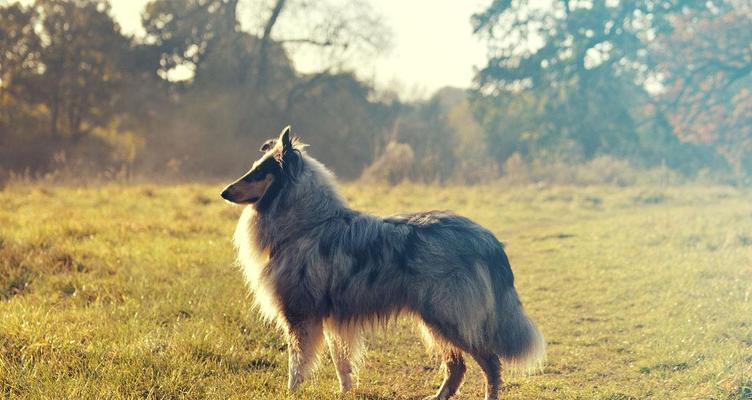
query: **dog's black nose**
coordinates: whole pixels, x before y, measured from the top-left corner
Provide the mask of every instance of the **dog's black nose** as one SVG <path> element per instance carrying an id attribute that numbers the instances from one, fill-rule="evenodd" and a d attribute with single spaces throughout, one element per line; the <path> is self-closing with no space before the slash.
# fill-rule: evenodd
<path id="1" fill-rule="evenodd" d="M 220 194 L 222 198 L 226 200 L 230 200 L 230 198 L 229 189 L 224 189 Z"/>

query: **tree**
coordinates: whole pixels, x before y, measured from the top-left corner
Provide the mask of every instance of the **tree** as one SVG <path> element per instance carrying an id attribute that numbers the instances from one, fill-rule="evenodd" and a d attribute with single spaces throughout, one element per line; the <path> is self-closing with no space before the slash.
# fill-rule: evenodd
<path id="1" fill-rule="evenodd" d="M 752 168 L 752 159 L 745 159 L 752 151 L 752 41 L 752 8 L 739 6 L 723 12 L 701 15 L 694 13 L 677 16 L 673 21 L 674 30 L 661 36 L 654 47 L 654 51 L 665 88 L 661 103 L 677 137 L 689 142 L 706 144 L 714 148 L 733 168 L 738 177 L 743 176 L 745 160 Z"/>
<path id="2" fill-rule="evenodd" d="M 576 1 L 556 0 L 548 7 L 536 6 L 526 1 L 496 0 L 484 11 L 473 16 L 475 33 L 489 42 L 489 62 L 476 76 L 478 114 L 487 129 L 492 146 L 513 143 L 521 146 L 523 153 L 544 150 L 547 156 L 553 148 L 574 157 L 592 158 L 598 152 L 634 157 L 639 154 L 642 121 L 639 114 L 649 96 L 645 87 L 654 67 L 646 45 L 657 36 L 670 31 L 672 16 L 693 10 L 708 11 L 709 2 L 697 0 Z M 511 116 L 497 111 L 500 106 L 524 110 L 520 117 L 502 121 L 497 118 Z"/>
<path id="3" fill-rule="evenodd" d="M 211 0 L 207 1 L 191 0 L 187 1 L 179 0 L 157 0 L 147 4 L 143 14 L 143 24 L 147 34 L 147 42 L 153 43 L 162 53 L 159 72 L 162 77 L 167 77 L 168 72 L 180 66 L 191 69 L 195 74 L 207 58 L 207 54 L 222 42 L 236 40 L 237 24 L 236 11 L 238 0 Z"/>
<path id="4" fill-rule="evenodd" d="M 132 58 L 130 39 L 121 34 L 119 28 L 109 15 L 109 4 L 103 0 L 37 0 L 32 6 L 23 6 L 15 4 L 0 8 L 0 81 L 0 97 L 4 105 L 0 118 L 0 125 L 4 125 L 2 139 L 14 149 L 2 163 L 18 168 L 27 167 L 44 170 L 55 153 L 76 147 L 84 138 L 100 159 L 108 160 L 107 142 L 117 134 L 116 122 L 124 119 L 132 90 L 126 88 L 131 79 L 144 71 Z"/>
<path id="5" fill-rule="evenodd" d="M 391 123 L 389 107 L 371 99 L 372 89 L 348 72 L 344 63 L 357 48 L 360 55 L 367 48 L 378 52 L 384 29 L 365 3 L 349 2 L 338 8 L 332 3 L 295 0 L 253 1 L 221 0 L 155 0 L 148 4 L 143 15 L 147 36 L 144 43 L 152 43 L 161 52 L 160 75 L 166 78 L 179 67 L 193 72 L 190 80 L 172 83 L 176 105 L 155 141 L 176 159 L 191 153 L 191 166 L 203 167 L 202 172 L 219 173 L 232 168 L 238 160 L 247 161 L 248 147 L 254 146 L 284 125 L 292 123 L 313 143 L 326 161 L 348 177 L 356 176 L 372 156 L 374 139 L 366 133 L 379 134 Z M 290 59 L 290 53 L 310 50 L 330 61 L 302 74 Z M 194 154 L 196 148 L 209 148 L 213 151 Z M 255 10 L 251 20 L 246 17 Z"/>
<path id="6" fill-rule="evenodd" d="M 41 46 L 41 39 L 34 29 L 34 23 L 38 17 L 34 9 L 21 7 L 18 3 L 0 9 L 0 88 L 3 94 L 13 94 L 21 97 L 22 93 L 11 93 L 16 89 L 22 87 L 16 83 L 28 78 L 28 75 L 35 73 L 35 69 L 39 66 L 39 61 Z"/>
<path id="7" fill-rule="evenodd" d="M 28 103 L 35 95 L 29 91 L 28 81 L 38 75 L 40 64 L 39 60 L 41 48 L 41 40 L 33 28 L 37 16 L 33 9 L 27 8 L 15 4 L 0 9 L 0 144 L 0 148 L 9 149 L 15 138 L 16 130 L 33 131 L 37 129 L 34 125 L 36 121 L 34 107 Z M 12 154 L 3 154 L 3 158 L 8 159 Z"/>
<path id="8" fill-rule="evenodd" d="M 251 82 L 255 92 L 267 93 L 276 79 L 273 75 L 276 68 L 285 63 L 289 64 L 287 53 L 315 50 L 326 61 L 305 85 L 310 87 L 312 82 L 319 82 L 321 74 L 341 72 L 346 60 L 354 54 L 378 53 L 386 47 L 389 33 L 367 3 L 356 1 L 343 4 L 326 1 L 312 2 L 301 0 L 275 0 L 270 4 L 264 1 L 215 0 L 201 1 L 155 0 L 147 5 L 144 15 L 144 23 L 149 39 L 163 49 L 162 74 L 180 66 L 190 68 L 198 77 L 203 63 L 212 58 L 211 53 L 221 47 L 233 47 L 243 54 L 234 73 L 240 83 Z M 261 18 L 252 18 L 248 24 L 240 24 L 243 5 Z"/>
<path id="9" fill-rule="evenodd" d="M 44 67 L 35 84 L 40 101 L 49 107 L 50 135 L 62 135 L 77 140 L 90 133 L 96 128 L 107 125 L 117 111 L 116 103 L 118 90 L 123 83 L 123 73 L 120 67 L 129 49 L 129 40 L 120 34 L 119 29 L 108 13 L 108 2 L 81 0 L 77 1 L 47 0 L 38 1 L 35 5 L 46 42 L 40 56 L 40 62 Z"/>

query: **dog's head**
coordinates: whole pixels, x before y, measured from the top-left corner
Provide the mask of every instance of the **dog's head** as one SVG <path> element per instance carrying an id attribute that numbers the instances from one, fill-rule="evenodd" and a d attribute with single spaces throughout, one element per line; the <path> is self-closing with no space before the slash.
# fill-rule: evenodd
<path id="1" fill-rule="evenodd" d="M 221 197 L 228 201 L 238 204 L 258 204 L 272 200 L 286 184 L 293 180 L 302 167 L 302 155 L 293 141 L 297 140 L 291 137 L 291 128 L 288 126 L 282 131 L 277 139 L 270 139 L 261 146 L 260 150 L 264 155 L 254 162 L 250 170 L 243 176 L 226 187 L 221 193 Z"/>

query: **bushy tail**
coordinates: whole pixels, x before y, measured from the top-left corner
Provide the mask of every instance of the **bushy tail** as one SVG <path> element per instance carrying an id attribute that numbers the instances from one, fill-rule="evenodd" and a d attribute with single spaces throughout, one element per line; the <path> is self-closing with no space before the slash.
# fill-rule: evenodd
<path id="1" fill-rule="evenodd" d="M 528 373 L 542 369 L 546 354 L 545 342 L 542 335 L 526 314 L 515 289 L 509 286 L 498 290 L 503 291 L 497 295 L 497 315 L 498 327 L 495 339 L 495 350 L 511 369 Z"/>

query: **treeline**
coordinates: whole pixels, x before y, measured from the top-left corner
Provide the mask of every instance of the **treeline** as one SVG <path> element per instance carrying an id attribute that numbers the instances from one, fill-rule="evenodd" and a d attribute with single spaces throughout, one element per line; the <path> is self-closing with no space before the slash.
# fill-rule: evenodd
<path id="1" fill-rule="evenodd" d="M 29 7 L 13 4 L 0 9 L 2 102 L 0 166 L 7 169 L 43 172 L 69 166 L 94 172 L 107 168 L 151 174 L 207 177 L 236 173 L 253 158 L 260 143 L 290 123 L 299 128 L 320 155 L 345 176 L 354 177 L 369 162 L 380 145 L 379 136 L 390 129 L 400 104 L 375 100 L 373 90 L 348 72 L 333 72 L 328 64 L 318 73 L 302 74 L 296 71 L 283 44 L 272 38 L 273 29 L 284 22 L 284 14 L 323 12 L 280 0 L 262 16 L 257 35 L 241 28 L 238 18 L 239 0 L 157 0 L 148 4 L 143 12 L 144 38 L 126 37 L 112 18 L 108 2 L 93 0 L 39 0 Z M 325 54 L 343 59 L 351 47 L 379 47 L 380 27 L 376 21 L 364 23 L 359 13 L 370 11 L 360 6 L 350 13 L 322 15 L 319 23 L 295 38 Z M 177 81 L 170 77 L 188 72 L 190 79 Z M 357 37 L 352 31 L 365 30 Z"/>
<path id="2" fill-rule="evenodd" d="M 95 174 L 201 178 L 234 175 L 255 156 L 258 144 L 291 123 L 312 146 L 311 151 L 344 178 L 476 182 L 514 173 L 538 179 L 543 166 L 588 165 L 647 169 L 660 166 L 690 177 L 707 171 L 743 179 L 752 172 L 752 29 L 752 11 L 745 2 L 680 0 L 594 1 L 553 1 L 551 7 L 539 8 L 526 2 L 495 1 L 471 20 L 477 35 L 489 43 L 489 63 L 479 70 L 473 90 L 443 89 L 424 101 L 402 102 L 395 94 L 377 90 L 348 71 L 389 47 L 390 33 L 367 3 L 230 0 L 153 0 L 142 12 L 145 36 L 126 36 L 111 16 L 109 2 L 102 0 L 38 0 L 28 7 L 15 3 L 0 7 L 0 178 L 14 172 L 35 176 L 59 170 L 79 175 Z M 289 56 L 293 51 L 304 51 L 323 61 L 313 72 L 300 73 Z"/>

